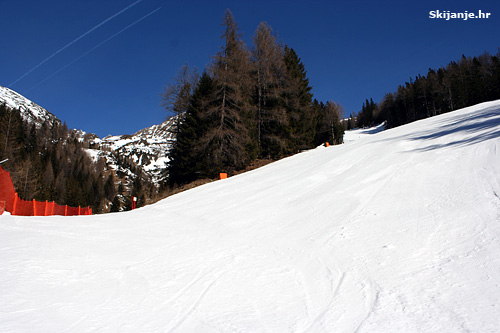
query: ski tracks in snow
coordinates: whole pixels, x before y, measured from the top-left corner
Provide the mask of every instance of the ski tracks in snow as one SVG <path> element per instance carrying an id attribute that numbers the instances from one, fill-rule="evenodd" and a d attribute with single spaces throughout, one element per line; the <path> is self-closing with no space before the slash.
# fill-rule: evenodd
<path id="1" fill-rule="evenodd" d="M 364 276 L 353 270 L 345 272 L 337 272 L 337 274 L 331 276 L 332 289 L 327 302 L 323 307 L 319 308 L 315 316 L 309 320 L 309 324 L 303 331 L 304 333 L 309 332 L 331 332 L 338 331 L 339 327 L 350 328 L 342 332 L 357 332 L 362 326 L 366 319 L 370 317 L 375 308 L 378 301 L 379 291 L 372 281 L 368 281 Z"/>
<path id="2" fill-rule="evenodd" d="M 218 283 L 221 277 L 225 275 L 234 261 L 234 259 L 232 259 L 222 267 L 215 267 L 206 269 L 204 273 L 201 269 L 196 276 L 186 285 L 182 288 L 172 297 L 163 302 L 162 306 L 169 305 L 174 305 L 175 301 L 182 298 L 184 302 L 180 302 L 180 306 L 182 309 L 175 319 L 171 321 L 174 323 L 169 328 L 165 328 L 165 331 L 172 332 L 176 332 L 183 324 L 189 318 L 202 302 L 205 297 L 210 291 L 214 285 Z"/>
<path id="3" fill-rule="evenodd" d="M 182 316 L 180 319 L 170 331 L 170 332 L 174 332 L 188 317 L 198 306 L 204 297 L 209 291 L 213 285 L 217 282 L 217 280 L 213 280 L 203 291 L 193 304 L 190 307 Z"/>
<path id="4" fill-rule="evenodd" d="M 337 296 L 346 275 L 345 273 L 342 273 L 338 279 L 336 283 L 335 289 L 333 291 L 330 299 L 327 305 L 318 313 L 304 332 L 310 332 L 315 328 L 320 325 L 324 319 L 325 315 L 330 309 L 331 308 L 334 301 Z M 332 282 L 332 288 L 333 286 L 333 280 Z M 332 273 L 329 270 L 330 274 Z"/>

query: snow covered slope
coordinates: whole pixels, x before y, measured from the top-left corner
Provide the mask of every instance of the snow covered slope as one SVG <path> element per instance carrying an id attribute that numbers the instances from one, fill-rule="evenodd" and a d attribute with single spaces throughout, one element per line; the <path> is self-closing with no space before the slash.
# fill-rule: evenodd
<path id="1" fill-rule="evenodd" d="M 358 128 L 351 130 L 345 132 L 344 137 L 344 143 L 349 143 L 353 141 L 356 141 L 367 136 L 370 136 L 377 133 L 382 131 L 385 130 L 386 125 L 385 121 L 384 123 L 378 125 L 370 128 L 364 128 L 360 129 Z"/>
<path id="2" fill-rule="evenodd" d="M 20 109 L 22 118 L 30 123 L 35 123 L 39 127 L 43 122 L 47 122 L 51 127 L 54 122 L 60 123 L 59 119 L 51 113 L 42 107 L 16 92 L 6 87 L 0 86 L 0 104 L 6 103 L 4 104 L 11 109 Z"/>
<path id="3" fill-rule="evenodd" d="M 500 118 L 500 101 L 482 104 L 371 135 L 341 146 L 321 147 L 228 179 L 207 184 L 131 212 L 94 216 L 68 217 L 30 217 L 0 216 L 0 331 L 5 332 L 335 332 L 497 332 L 500 325 Z"/>

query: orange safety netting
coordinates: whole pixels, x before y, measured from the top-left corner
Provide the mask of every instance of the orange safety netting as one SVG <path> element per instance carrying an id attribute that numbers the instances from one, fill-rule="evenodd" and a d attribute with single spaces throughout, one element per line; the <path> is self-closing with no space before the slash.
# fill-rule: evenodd
<path id="1" fill-rule="evenodd" d="M 13 211 L 14 198 L 15 192 L 16 194 L 10 175 L 10 173 L 6 171 L 0 166 L 0 200 L 5 201 L 5 210 L 9 212 Z"/>
<path id="2" fill-rule="evenodd" d="M 67 216 L 78 215 L 92 215 L 92 209 L 89 207 L 72 207 L 59 205 L 54 202 L 31 200 L 33 201 L 22 200 L 17 194 L 14 188 L 9 172 L 5 171 L 0 165 L 0 201 L 5 201 L 5 210 L 9 212 L 13 215 L 30 216 L 38 216 L 61 215 Z"/>

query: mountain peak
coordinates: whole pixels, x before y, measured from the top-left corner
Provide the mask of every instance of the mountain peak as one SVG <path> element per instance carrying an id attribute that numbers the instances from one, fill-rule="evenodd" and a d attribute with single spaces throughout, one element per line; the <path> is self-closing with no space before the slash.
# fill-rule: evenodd
<path id="1" fill-rule="evenodd" d="M 8 108 L 13 109 L 19 109 L 22 119 L 33 125 L 33 123 L 39 128 L 43 123 L 47 123 L 51 126 L 55 123 L 61 123 L 61 121 L 54 115 L 48 111 L 44 108 L 18 93 L 6 87 L 0 86 L 0 104 L 5 104 Z"/>

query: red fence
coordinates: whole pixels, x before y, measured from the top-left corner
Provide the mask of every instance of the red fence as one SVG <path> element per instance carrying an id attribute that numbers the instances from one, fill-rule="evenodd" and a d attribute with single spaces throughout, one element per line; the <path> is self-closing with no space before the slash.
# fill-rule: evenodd
<path id="1" fill-rule="evenodd" d="M 61 215 L 67 216 L 80 215 L 92 215 L 92 209 L 89 207 L 72 207 L 59 205 L 54 202 L 31 200 L 33 201 L 27 201 L 19 198 L 14 188 L 9 172 L 5 171 L 0 165 L 0 201 L 5 201 L 5 210 L 9 212 L 13 215 L 30 216 L 38 216 Z"/>

